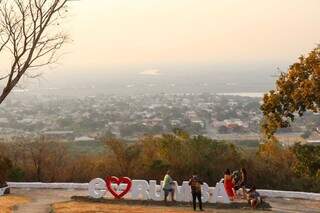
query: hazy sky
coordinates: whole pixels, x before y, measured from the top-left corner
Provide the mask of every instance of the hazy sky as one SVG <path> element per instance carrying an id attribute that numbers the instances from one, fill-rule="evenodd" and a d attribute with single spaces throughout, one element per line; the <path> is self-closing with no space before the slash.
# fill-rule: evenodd
<path id="1" fill-rule="evenodd" d="M 67 70 L 90 70 L 95 69 L 102 70 L 115 66 L 145 65 L 146 72 L 153 73 L 147 69 L 153 69 L 157 72 L 156 65 L 169 63 L 180 64 L 222 64 L 261 63 L 270 62 L 274 63 L 293 62 L 301 54 L 306 53 L 313 48 L 320 42 L 320 17 L 319 12 L 320 4 L 319 0 L 192 0 L 81 0 L 70 4 L 70 11 L 67 26 L 67 30 L 74 41 L 64 50 L 68 53 L 61 62 L 60 69 Z"/>
<path id="2" fill-rule="evenodd" d="M 48 87 L 55 87 L 57 83 L 65 85 L 94 85 L 101 84 L 106 86 L 116 83 L 120 86 L 139 82 L 176 84 L 180 82 L 187 85 L 196 82 L 203 82 L 211 86 L 222 85 L 221 87 L 238 91 L 240 87 L 247 91 L 264 91 L 273 87 L 276 79 L 270 76 L 277 73 L 277 67 L 284 71 L 302 54 L 306 54 L 320 43 L 320 0 L 78 0 L 74 0 L 69 3 L 68 15 L 63 24 L 65 30 L 73 41 L 65 46 L 63 50 L 64 55 L 57 66 L 42 68 L 39 71 L 44 73 L 42 80 L 33 82 L 28 79 L 21 84 Z"/>

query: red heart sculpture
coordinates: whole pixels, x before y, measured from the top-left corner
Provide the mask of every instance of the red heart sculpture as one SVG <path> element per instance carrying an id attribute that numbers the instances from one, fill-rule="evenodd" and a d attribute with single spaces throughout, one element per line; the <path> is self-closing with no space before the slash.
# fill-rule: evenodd
<path id="1" fill-rule="evenodd" d="M 132 182 L 130 178 L 126 177 L 116 178 L 118 177 L 112 176 L 108 176 L 110 177 L 106 177 L 106 180 L 105 178 L 107 188 L 114 197 L 118 199 L 122 198 L 122 197 L 128 193 L 132 186 Z M 127 184 L 127 186 L 125 190 L 119 194 L 112 188 L 112 183 L 116 183 L 119 187 L 121 183 L 123 183 Z"/>

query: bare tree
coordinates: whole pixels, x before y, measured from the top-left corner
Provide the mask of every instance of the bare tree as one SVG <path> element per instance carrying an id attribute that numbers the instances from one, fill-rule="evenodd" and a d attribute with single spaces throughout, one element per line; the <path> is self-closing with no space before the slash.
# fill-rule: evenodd
<path id="1" fill-rule="evenodd" d="M 1 77 L 0 75 L 0 83 L 3 89 L 0 96 L 0 105 L 12 90 L 19 82 L 23 76 L 28 77 L 36 77 L 39 75 L 31 72 L 35 68 L 37 68 L 51 64 L 57 61 L 57 50 L 59 50 L 65 42 L 67 37 L 61 30 L 59 26 L 60 22 L 67 11 L 66 8 L 68 0 L 0 0 L 0 56 L 9 57 L 10 63 L 7 71 L 3 72 Z M 0 68 L 4 64 L 0 62 Z"/>

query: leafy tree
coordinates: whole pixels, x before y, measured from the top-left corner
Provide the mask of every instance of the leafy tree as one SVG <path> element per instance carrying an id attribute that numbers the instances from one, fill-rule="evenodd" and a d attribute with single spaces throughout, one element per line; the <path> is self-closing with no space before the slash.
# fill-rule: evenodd
<path id="1" fill-rule="evenodd" d="M 7 157 L 1 156 L 0 157 L 0 187 L 4 185 L 9 172 L 12 167 L 12 162 Z"/>
<path id="2" fill-rule="evenodd" d="M 270 91 L 264 95 L 263 102 L 261 107 L 264 117 L 262 124 L 262 132 L 270 138 L 279 128 L 284 128 L 289 127 L 297 115 L 302 116 L 307 111 L 318 112 L 320 109 L 320 47 L 317 47 L 306 56 L 301 56 L 297 62 L 290 66 L 287 73 L 282 73 L 276 83 L 276 89 Z"/>
<path id="3" fill-rule="evenodd" d="M 296 156 L 299 161 L 295 167 L 297 173 L 301 175 L 308 175 L 313 176 L 320 175 L 320 146 L 316 146 L 306 145 L 296 144 L 292 149 Z"/>
<path id="4" fill-rule="evenodd" d="M 175 135 L 185 139 L 189 139 L 190 137 L 189 133 L 185 131 L 182 129 L 178 128 L 174 128 L 172 131 Z"/>
<path id="5" fill-rule="evenodd" d="M 105 141 L 105 145 L 106 144 L 108 149 L 110 150 L 111 154 L 109 157 L 109 163 L 110 161 L 119 168 L 113 171 L 117 173 L 129 176 L 131 177 L 134 172 L 137 165 L 136 161 L 139 160 L 140 148 L 138 144 L 132 145 L 116 139 L 112 139 Z"/>
<path id="6" fill-rule="evenodd" d="M 293 152 L 289 149 L 280 145 L 277 140 L 269 139 L 268 143 L 261 145 L 257 155 L 252 159 L 256 162 L 252 165 L 251 173 L 255 174 L 253 177 L 254 181 L 253 182 L 258 184 L 261 187 L 269 189 L 279 189 L 290 190 L 298 188 L 300 191 L 301 183 L 297 180 L 301 180 L 292 169 L 297 162 L 297 160 Z M 272 176 L 269 175 L 272 174 Z"/>

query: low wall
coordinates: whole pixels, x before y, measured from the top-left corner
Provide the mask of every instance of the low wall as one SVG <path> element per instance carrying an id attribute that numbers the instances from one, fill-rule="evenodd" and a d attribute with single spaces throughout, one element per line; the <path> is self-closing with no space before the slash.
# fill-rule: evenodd
<path id="1" fill-rule="evenodd" d="M 7 182 L 8 185 L 12 188 L 27 188 L 46 189 L 80 189 L 87 190 L 89 184 L 87 183 L 51 183 L 33 182 Z"/>
<path id="2" fill-rule="evenodd" d="M 305 192 L 291 191 L 287 191 L 269 190 L 257 190 L 260 194 L 261 196 L 270 197 L 274 197 L 291 198 L 302 199 L 315 200 L 319 200 L 320 202 L 320 193 L 311 193 Z"/>
<path id="3" fill-rule="evenodd" d="M 69 189 L 88 190 L 89 183 L 51 183 L 31 182 L 8 182 L 8 185 L 13 188 L 26 188 L 47 189 Z M 289 191 L 267 190 L 257 190 L 261 195 L 262 196 L 276 198 L 276 197 L 289 198 L 304 199 L 315 200 L 319 200 L 320 202 L 320 193 L 311 193 L 303 192 Z"/>

